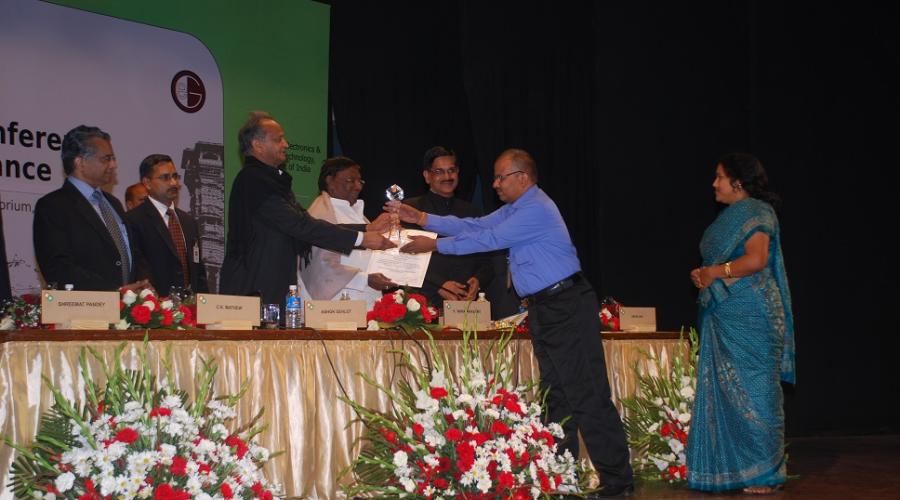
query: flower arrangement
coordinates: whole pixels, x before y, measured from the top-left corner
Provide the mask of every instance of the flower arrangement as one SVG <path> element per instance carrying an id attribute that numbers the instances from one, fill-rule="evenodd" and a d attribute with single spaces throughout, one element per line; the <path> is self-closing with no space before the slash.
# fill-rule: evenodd
<path id="1" fill-rule="evenodd" d="M 116 363 L 110 368 L 96 351 L 88 349 L 102 368 L 107 380 L 106 389 L 98 389 L 87 370 L 87 356 L 83 348 L 79 360 L 86 391 L 86 405 L 78 410 L 45 376 L 44 380 L 53 393 L 55 404 L 43 415 L 33 445 L 23 446 L 4 440 L 19 452 L 11 468 L 11 485 L 16 498 L 96 500 L 114 498 L 149 498 L 170 500 L 203 499 L 272 499 L 273 487 L 262 474 L 261 467 L 271 456 L 268 450 L 255 444 L 252 438 L 265 427 L 253 427 L 262 414 L 258 414 L 245 426 L 225 425 L 235 418 L 234 406 L 248 386 L 245 382 L 238 394 L 213 399 L 213 383 L 217 369 L 214 361 L 203 360 L 197 374 L 198 392 L 194 402 L 190 404 L 185 393 L 172 385 L 171 365 L 165 360 L 168 382 L 160 389 L 149 369 L 145 339 L 140 370 L 125 370 L 119 363 L 125 344 L 120 345 L 115 352 Z"/>
<path id="2" fill-rule="evenodd" d="M 606 297 L 601 304 L 600 317 L 602 331 L 620 331 L 620 324 L 619 320 L 621 304 L 611 297 Z"/>
<path id="3" fill-rule="evenodd" d="M 175 301 L 165 297 L 160 299 L 151 289 L 145 289 L 137 293 L 131 290 L 123 291 L 120 301 L 120 322 L 115 325 L 115 329 L 127 329 L 133 326 L 141 328 L 154 329 L 181 329 L 195 326 L 194 314 L 188 305 L 180 304 L 176 306 Z"/>
<path id="4" fill-rule="evenodd" d="M 24 294 L 24 295 L 12 298 L 5 301 L 0 314 L 0 330 L 26 329 L 43 328 L 44 326 L 41 322 L 41 298 L 39 294 Z"/>
<path id="5" fill-rule="evenodd" d="M 651 479 L 664 479 L 670 482 L 686 481 L 685 448 L 690 430 L 692 411 L 696 385 L 696 369 L 699 347 L 696 331 L 691 327 L 688 336 L 690 347 L 682 345 L 672 357 L 671 374 L 667 376 L 641 375 L 635 366 L 639 381 L 638 390 L 634 396 L 622 399 L 622 404 L 628 411 L 623 421 L 629 444 L 636 452 L 632 461 L 633 468 L 636 474 Z M 657 373 L 661 374 L 666 372 L 659 359 L 645 352 L 645 356 L 655 364 Z"/>
<path id="6" fill-rule="evenodd" d="M 405 351 L 400 365 L 411 374 L 411 381 L 403 379 L 396 393 L 360 373 L 369 384 L 386 394 L 392 403 L 390 412 L 384 413 L 366 408 L 346 398 L 341 399 L 352 406 L 366 426 L 363 450 L 351 466 L 354 481 L 343 490 L 350 497 L 361 495 L 383 497 L 444 498 L 536 498 L 559 494 L 577 494 L 584 491 L 592 476 L 587 464 L 577 461 L 569 452 L 558 454 L 558 442 L 564 435 L 559 423 L 543 424 L 541 404 L 525 396 L 534 392 L 534 383 L 516 387 L 512 382 L 510 362 L 497 355 L 487 370 L 476 342 L 465 331 L 461 353 L 462 364 L 451 370 L 446 356 L 432 355 L 434 367 L 431 371 L 418 369 Z M 509 343 L 511 332 L 492 345 L 491 351 L 501 353 Z M 432 339 L 432 353 L 438 352 Z"/>
<path id="7" fill-rule="evenodd" d="M 372 310 L 367 312 L 368 328 L 374 330 L 381 328 L 388 328 L 399 327 L 408 332 L 418 329 L 425 329 L 432 327 L 431 323 L 435 321 L 438 316 L 438 310 L 429 304 L 425 296 L 410 292 L 403 289 L 399 289 L 392 293 L 384 294 L 382 298 L 375 302 Z"/>

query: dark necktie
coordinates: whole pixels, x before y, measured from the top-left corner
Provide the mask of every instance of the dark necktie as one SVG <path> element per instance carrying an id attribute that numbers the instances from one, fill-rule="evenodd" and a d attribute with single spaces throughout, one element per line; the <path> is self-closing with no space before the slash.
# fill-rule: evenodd
<path id="1" fill-rule="evenodd" d="M 167 209 L 168 221 L 168 228 L 178 256 L 181 266 L 183 278 L 183 285 L 187 287 L 190 283 L 190 277 L 186 250 L 186 246 L 181 227 L 178 219 L 173 209 Z"/>
<path id="2" fill-rule="evenodd" d="M 108 230 L 113 241 L 120 255 L 122 278 L 122 284 L 128 284 L 130 281 L 130 263 L 129 254 L 120 227 L 112 209 L 103 198 L 100 189 L 94 191 L 92 197 L 96 202 L 100 211 L 101 217 Z"/>

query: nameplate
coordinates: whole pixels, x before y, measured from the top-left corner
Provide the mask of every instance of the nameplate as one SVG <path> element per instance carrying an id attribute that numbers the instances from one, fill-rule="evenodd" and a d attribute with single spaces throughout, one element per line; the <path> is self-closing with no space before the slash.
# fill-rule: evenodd
<path id="1" fill-rule="evenodd" d="M 45 324 L 60 324 L 84 322 L 89 322 L 96 325 L 104 325 L 103 328 L 108 328 L 110 323 L 118 323 L 120 319 L 119 304 L 120 297 L 119 292 L 43 290 L 41 296 L 41 321 Z"/>
<path id="2" fill-rule="evenodd" d="M 367 324 L 366 319 L 367 305 L 365 301 L 359 300 L 339 300 L 335 301 L 321 300 L 307 300 L 305 304 L 305 326 L 316 329 L 325 330 L 353 330 L 359 328 L 365 328 Z"/>
<path id="3" fill-rule="evenodd" d="M 656 321 L 656 312 L 654 307 L 628 307 L 622 306 L 619 311 L 620 329 L 627 332 L 655 332 L 657 328 Z"/>
<path id="4" fill-rule="evenodd" d="M 220 328 L 237 327 L 259 326 L 260 322 L 260 297 L 252 297 L 202 293 L 196 295 L 197 317 L 197 323 L 207 325 L 220 325 Z"/>
<path id="5" fill-rule="evenodd" d="M 491 315 L 490 301 L 444 301 L 444 324 L 445 326 L 458 328 L 465 331 L 480 330 L 482 331 L 490 329 Z"/>

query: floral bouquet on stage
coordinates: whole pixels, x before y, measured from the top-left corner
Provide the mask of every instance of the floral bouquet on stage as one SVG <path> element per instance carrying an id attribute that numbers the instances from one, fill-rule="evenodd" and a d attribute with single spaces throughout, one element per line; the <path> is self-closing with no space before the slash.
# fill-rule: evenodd
<path id="1" fill-rule="evenodd" d="M 272 498 L 272 488 L 260 468 L 270 457 L 269 451 L 255 444 L 253 439 L 264 427 L 254 427 L 262 412 L 245 425 L 228 425 L 235 417 L 235 405 L 247 387 L 245 382 L 239 394 L 213 399 L 213 383 L 217 369 L 213 361 L 203 360 L 197 374 L 198 393 L 193 403 L 189 402 L 185 393 L 174 385 L 170 368 L 163 388 L 157 387 L 155 376 L 149 371 L 146 341 L 141 355 L 142 367 L 134 371 L 124 369 L 119 362 L 125 343 L 115 351 L 115 366 L 109 367 L 99 353 L 91 350 L 91 354 L 101 366 L 107 381 L 105 389 L 98 388 L 88 370 L 86 350 L 81 350 L 80 365 L 86 393 L 86 406 L 78 409 L 45 377 L 56 402 L 42 417 L 33 445 L 25 446 L 5 441 L 19 452 L 11 468 L 11 486 L 16 498 L 100 500 L 112 498 L 197 499 Z"/>
<path id="2" fill-rule="evenodd" d="M 18 297 L 14 297 L 5 301 L 0 312 L 0 330 L 29 329 L 43 328 L 45 326 L 41 322 L 41 296 L 38 294 L 25 294 Z"/>
<path id="3" fill-rule="evenodd" d="M 396 391 L 378 384 L 364 374 L 360 374 L 369 384 L 383 392 L 391 401 L 391 411 L 387 413 L 369 409 L 346 398 L 341 398 L 353 408 L 365 425 L 363 450 L 351 466 L 353 481 L 344 491 L 350 498 L 358 495 L 386 497 L 439 498 L 533 498 L 582 492 L 592 476 L 586 463 L 579 463 L 568 451 L 558 455 L 557 443 L 564 435 L 559 423 L 543 424 L 541 404 L 526 396 L 533 393 L 534 385 L 517 386 L 512 383 L 510 362 L 501 356 L 512 337 L 508 333 L 492 347 L 496 360 L 486 369 L 476 342 L 465 333 L 460 355 L 461 365 L 451 369 L 447 357 L 433 354 L 433 370 L 421 370 L 412 363 L 410 355 L 404 352 L 400 365 L 411 374 L 411 380 L 401 380 Z M 438 352 L 432 340 L 432 353 Z"/>
<path id="4" fill-rule="evenodd" d="M 623 399 L 622 403 L 628 414 L 623 420 L 629 444 L 636 452 L 632 461 L 633 468 L 636 474 L 653 479 L 664 479 L 670 482 L 681 482 L 686 480 L 685 449 L 689 432 L 696 385 L 696 368 L 699 346 L 696 331 L 692 328 L 689 332 L 690 347 L 683 346 L 673 354 L 670 376 L 662 376 L 666 371 L 658 358 L 644 353 L 655 365 L 657 376 L 638 373 L 639 385 L 635 396 Z"/>
<path id="5" fill-rule="evenodd" d="M 620 331 L 620 320 L 619 320 L 621 304 L 611 297 L 606 297 L 601 304 L 600 317 L 602 331 Z"/>
<path id="6" fill-rule="evenodd" d="M 408 333 L 420 329 L 432 329 L 436 326 L 431 324 L 438 318 L 438 311 L 433 306 L 429 305 L 426 298 L 422 295 L 399 289 L 392 293 L 384 294 L 382 298 L 375 303 L 372 310 L 367 313 L 367 320 L 369 329 L 374 330 L 385 328 L 399 327 Z"/>
<path id="7" fill-rule="evenodd" d="M 139 294 L 129 290 L 123 292 L 120 302 L 120 322 L 115 325 L 116 329 L 127 329 L 133 327 L 151 329 L 183 329 L 195 326 L 194 315 L 190 307 L 183 304 L 176 306 L 174 301 L 168 298 L 158 298 L 152 290 L 144 289 Z"/>

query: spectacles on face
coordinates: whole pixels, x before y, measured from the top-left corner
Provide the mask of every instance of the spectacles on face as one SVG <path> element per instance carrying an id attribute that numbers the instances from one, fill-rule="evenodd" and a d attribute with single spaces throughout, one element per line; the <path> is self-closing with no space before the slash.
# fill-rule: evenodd
<path id="1" fill-rule="evenodd" d="M 509 172 L 505 174 L 502 174 L 494 176 L 494 181 L 499 181 L 501 182 L 508 177 L 512 175 L 520 173 L 524 173 L 525 172 L 521 170 L 517 170 L 515 171 Z"/>
<path id="2" fill-rule="evenodd" d="M 178 181 L 181 179 L 181 175 L 179 173 L 175 172 L 176 173 L 170 173 L 162 174 L 156 177 L 159 180 L 163 182 L 169 182 L 172 180 Z"/>
<path id="3" fill-rule="evenodd" d="M 441 177 L 445 175 L 453 175 L 458 173 L 459 168 L 455 166 L 451 167 L 444 169 L 439 168 L 437 169 L 428 169 L 432 174 L 436 176 Z"/>
<path id="4" fill-rule="evenodd" d="M 95 159 L 102 164 L 107 165 L 112 162 L 116 160 L 116 156 L 113 154 L 107 154 L 109 155 L 97 156 L 89 155 L 83 157 L 86 159 Z"/>

